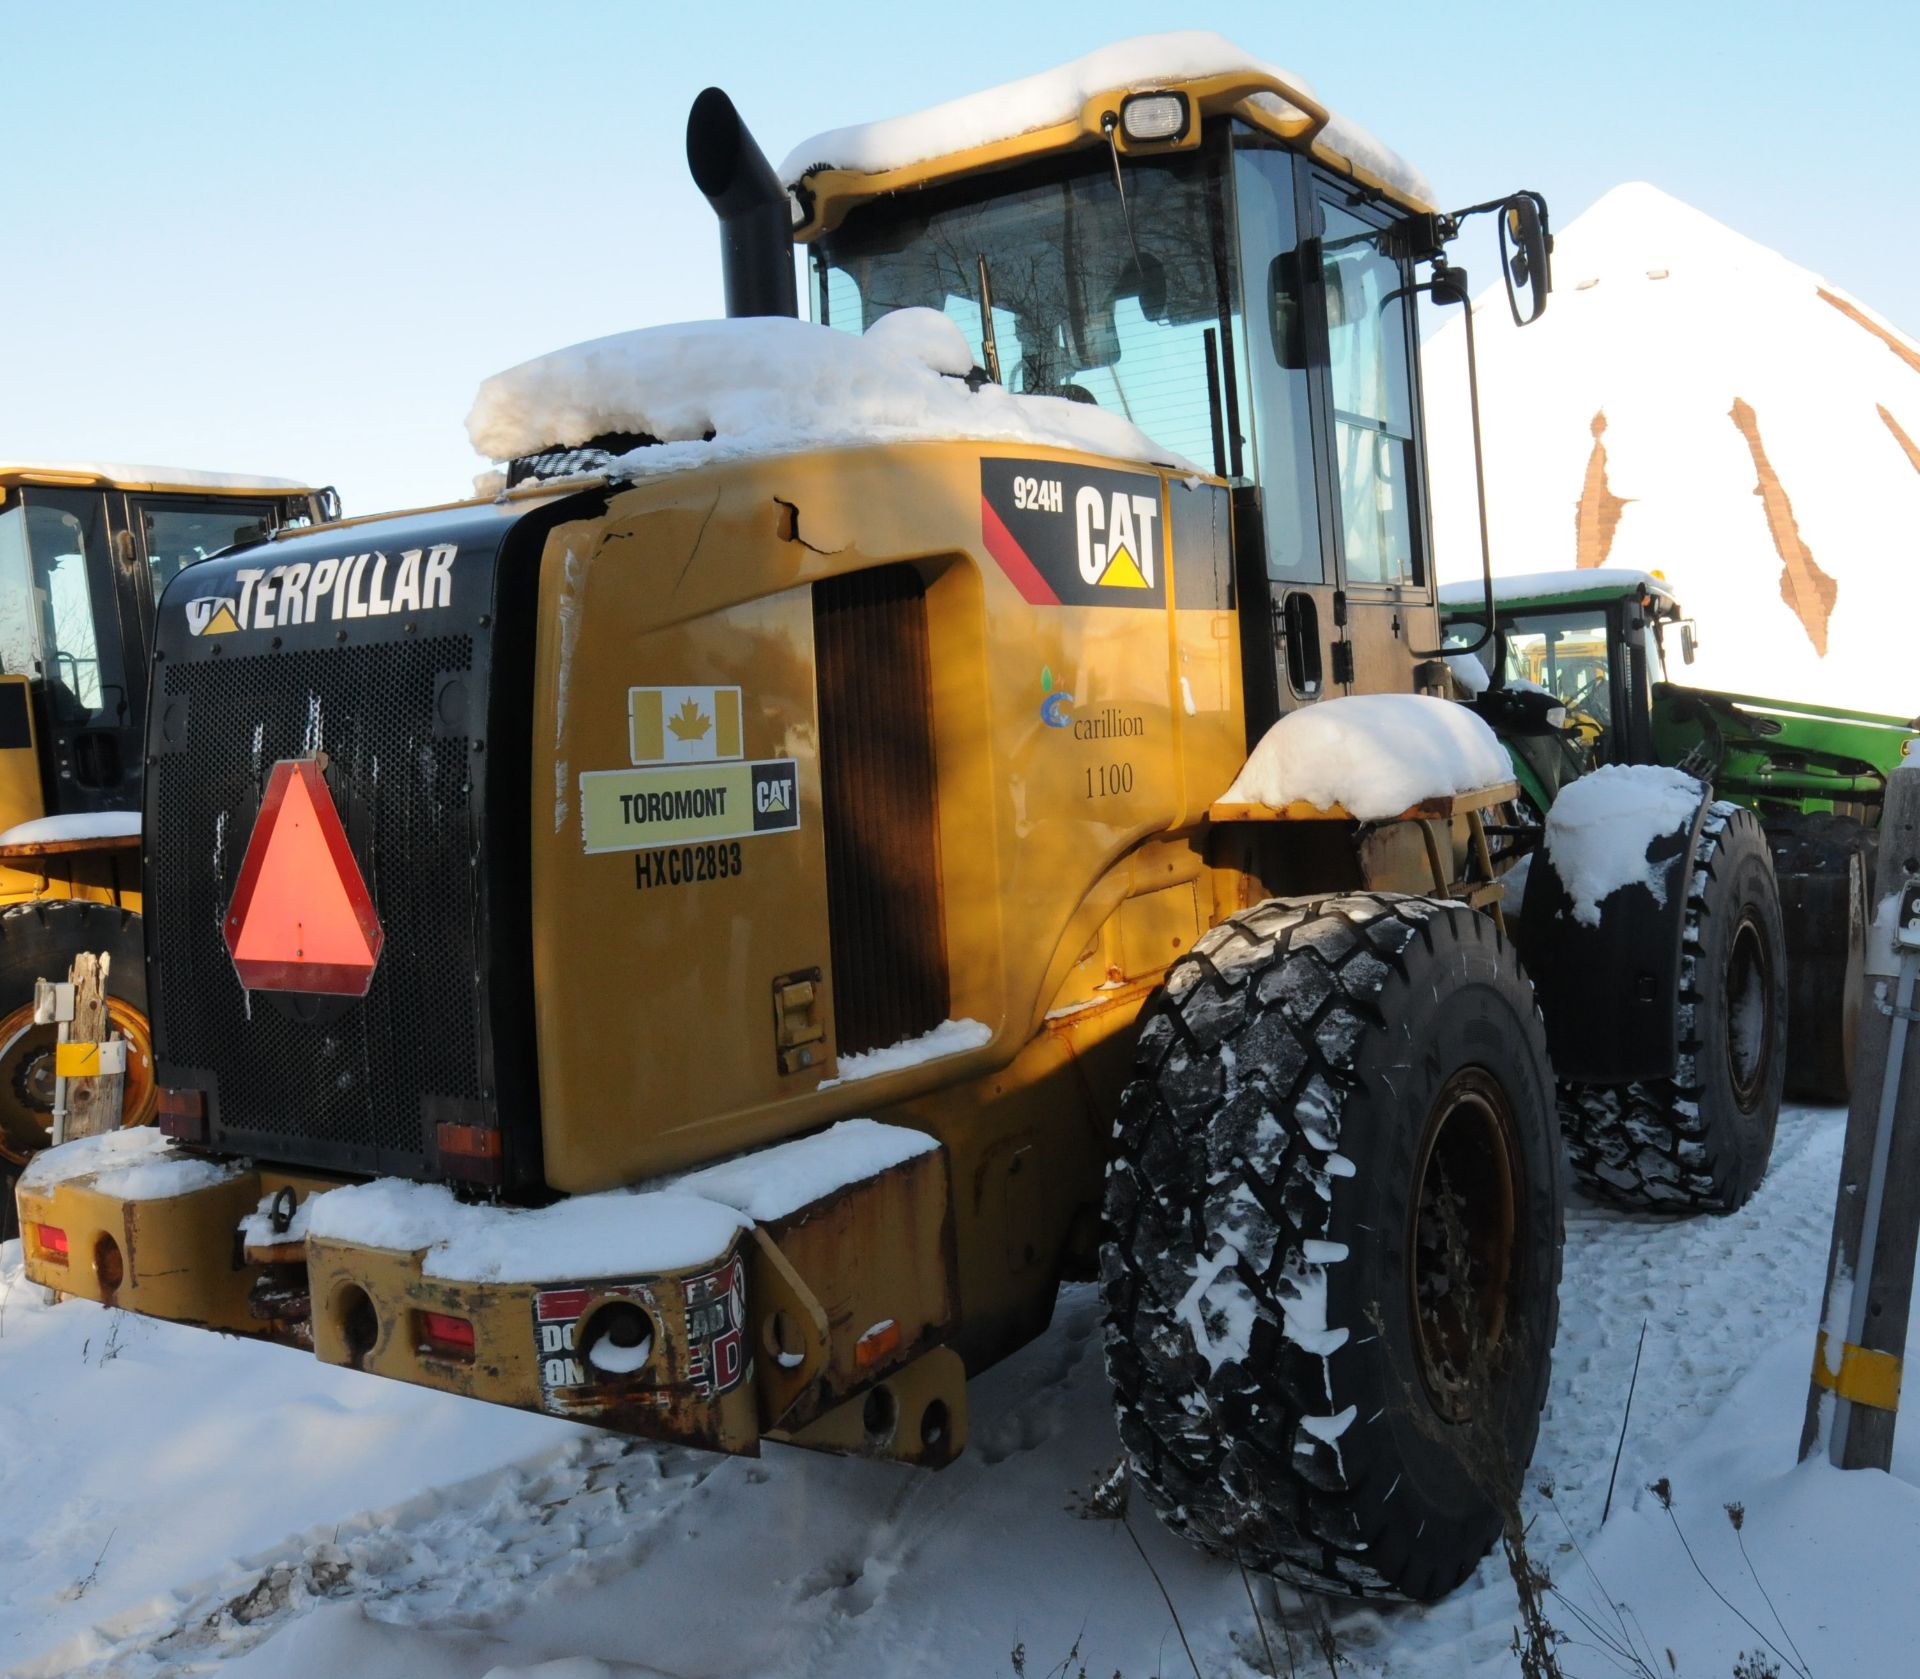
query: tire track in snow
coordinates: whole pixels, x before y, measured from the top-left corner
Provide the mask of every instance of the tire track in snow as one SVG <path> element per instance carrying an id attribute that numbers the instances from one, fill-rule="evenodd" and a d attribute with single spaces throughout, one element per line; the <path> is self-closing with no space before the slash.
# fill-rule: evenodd
<path id="1" fill-rule="evenodd" d="M 424 1630 L 483 1629 L 511 1618 L 539 1596 L 590 1587 L 638 1566 L 673 1516 L 724 1458 L 602 1435 L 506 1468 L 428 1492 L 395 1507 L 354 1517 L 329 1530 L 313 1529 L 223 1575 L 122 1613 L 11 1671 L 8 1679 L 154 1679 L 203 1673 L 265 1641 L 292 1621 L 324 1604 L 355 1603 L 370 1620 Z"/>

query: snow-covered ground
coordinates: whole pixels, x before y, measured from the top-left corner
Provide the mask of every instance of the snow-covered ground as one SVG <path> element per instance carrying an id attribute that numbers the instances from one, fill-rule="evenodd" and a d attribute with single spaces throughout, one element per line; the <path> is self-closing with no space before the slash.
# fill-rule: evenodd
<path id="1" fill-rule="evenodd" d="M 1164 1535 L 1143 1507 L 1122 1524 L 1081 1515 L 1081 1498 L 1117 1457 L 1091 1288 L 1069 1290 L 1046 1337 L 972 1386 L 972 1447 L 943 1474 L 772 1449 L 757 1462 L 630 1444 L 554 1421 L 457 1401 L 319 1365 L 309 1357 L 45 1299 L 0 1249 L 0 1508 L 8 1517 L 0 1577 L 0 1670 L 22 1675 L 199 1673 L 387 1679 L 898 1675 L 1187 1675 L 1190 1667 L 1151 1561 L 1207 1679 L 1269 1671 L 1241 1576 Z M 1652 1671 L 1729 1676 L 1737 1655 L 1771 1643 L 1821 1677 L 1908 1671 L 1920 1638 L 1920 1420 L 1909 1425 L 1891 1476 L 1794 1466 L 1845 1116 L 1835 1110 L 1788 1109 L 1768 1182 L 1741 1214 L 1676 1223 L 1571 1204 L 1556 1373 L 1527 1499 L 1533 1548 L 1554 1576 L 1565 1673 L 1592 1679 L 1621 1671 L 1580 1621 L 1634 1641 Z M 1513 1587 L 1493 1559 L 1461 1593 L 1433 1609 L 1329 1605 L 1345 1672 L 1429 1678 L 1512 1673 Z M 1261 1582 L 1256 1596 L 1283 1674 L 1290 1632 L 1300 1673 L 1325 1672 L 1301 1598 Z M 1641 1324 L 1646 1343 L 1610 1522 L 1599 1520 Z M 1672 1518 L 1647 1489 L 1669 1479 Z M 1738 1536 L 1722 1506 L 1745 1505 Z"/>

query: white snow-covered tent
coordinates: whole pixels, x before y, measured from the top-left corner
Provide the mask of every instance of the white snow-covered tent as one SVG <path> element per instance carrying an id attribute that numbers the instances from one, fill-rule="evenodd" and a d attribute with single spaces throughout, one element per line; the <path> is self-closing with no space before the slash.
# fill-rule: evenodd
<path id="1" fill-rule="evenodd" d="M 1551 304 L 1538 324 L 1516 331 L 1498 283 L 1475 301 L 1493 567 L 1506 574 L 1603 563 L 1661 572 L 1700 625 L 1698 661 L 1677 677 L 1701 685 L 1916 716 L 1920 701 L 1920 344 L 1826 281 L 1649 185 L 1618 186 L 1558 233 Z M 1425 357 L 1437 559 L 1443 581 L 1475 576 L 1479 564 L 1461 325 L 1435 333 Z"/>

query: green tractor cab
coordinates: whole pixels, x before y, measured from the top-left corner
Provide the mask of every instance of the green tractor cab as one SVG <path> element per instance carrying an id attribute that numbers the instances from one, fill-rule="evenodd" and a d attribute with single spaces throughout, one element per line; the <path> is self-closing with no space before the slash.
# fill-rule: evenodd
<path id="1" fill-rule="evenodd" d="M 1789 1090 L 1808 1099 L 1846 1100 L 1862 979 L 1868 892 L 1886 775 L 1903 761 L 1920 731 L 1920 720 L 1696 688 L 1667 680 L 1671 665 L 1693 662 L 1695 626 L 1664 579 L 1642 571 L 1604 568 L 1494 578 L 1494 623 L 1489 628 L 1483 581 L 1443 586 L 1438 595 L 1447 642 L 1480 653 L 1451 655 L 1455 676 L 1507 746 L 1531 821 L 1541 820 L 1567 782 L 1607 764 L 1657 764 L 1688 771 L 1758 816 L 1773 854 L 1785 921 L 1790 987 Z"/>

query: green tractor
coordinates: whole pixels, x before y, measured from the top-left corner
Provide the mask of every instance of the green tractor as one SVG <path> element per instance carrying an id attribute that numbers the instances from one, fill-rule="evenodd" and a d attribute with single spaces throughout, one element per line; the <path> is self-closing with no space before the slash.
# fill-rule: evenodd
<path id="1" fill-rule="evenodd" d="M 1663 579 L 1641 571 L 1605 568 L 1496 578 L 1492 587 L 1493 625 L 1482 581 L 1444 586 L 1439 595 L 1449 645 L 1477 650 L 1478 665 L 1454 654 L 1454 674 L 1508 747 L 1522 795 L 1521 825 L 1540 822 L 1565 784 L 1603 765 L 1652 763 L 1688 771 L 1757 816 L 1773 856 L 1783 913 L 1789 985 L 1788 1091 L 1805 1099 L 1840 1102 L 1849 1098 L 1877 829 L 1886 775 L 1904 759 L 1920 728 L 1919 720 L 1694 688 L 1668 680 L 1670 664 L 1694 661 L 1695 626 Z"/>

